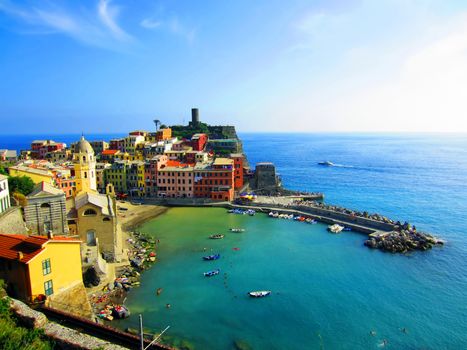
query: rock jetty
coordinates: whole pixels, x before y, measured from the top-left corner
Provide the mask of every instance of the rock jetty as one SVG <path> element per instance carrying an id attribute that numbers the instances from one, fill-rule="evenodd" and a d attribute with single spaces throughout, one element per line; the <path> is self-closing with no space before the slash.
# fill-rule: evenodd
<path id="1" fill-rule="evenodd" d="M 382 232 L 370 234 L 369 239 L 364 242 L 364 245 L 371 248 L 393 253 L 404 253 L 417 250 L 425 251 L 432 248 L 435 245 L 441 245 L 445 242 L 427 233 L 417 231 L 414 225 L 412 228 L 407 222 L 403 226 L 396 226 L 395 230 L 391 232 Z"/>

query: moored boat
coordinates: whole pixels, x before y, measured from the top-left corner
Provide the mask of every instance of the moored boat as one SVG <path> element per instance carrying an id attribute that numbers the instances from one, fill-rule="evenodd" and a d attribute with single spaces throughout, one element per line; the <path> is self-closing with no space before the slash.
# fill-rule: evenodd
<path id="1" fill-rule="evenodd" d="M 204 272 L 204 276 L 206 277 L 210 277 L 216 275 L 218 275 L 220 271 L 220 269 L 215 269 L 217 270 L 213 270 L 206 272 Z"/>
<path id="2" fill-rule="evenodd" d="M 212 239 L 220 239 L 224 238 L 224 235 L 222 234 L 212 234 L 214 235 L 210 235 L 209 238 Z"/>
<path id="3" fill-rule="evenodd" d="M 214 255 L 205 256 L 204 255 L 203 260 L 216 260 L 220 258 L 220 254 L 212 254 Z"/>
<path id="4" fill-rule="evenodd" d="M 333 224 L 335 225 L 331 225 L 326 229 L 332 233 L 340 233 L 344 228 L 345 227 L 338 224 Z"/>
<path id="5" fill-rule="evenodd" d="M 243 232 L 246 230 L 242 228 L 230 228 L 229 230 L 232 232 Z"/>
<path id="6" fill-rule="evenodd" d="M 247 293 L 252 297 L 256 298 L 263 297 L 267 296 L 271 294 L 271 291 L 252 291 Z"/>

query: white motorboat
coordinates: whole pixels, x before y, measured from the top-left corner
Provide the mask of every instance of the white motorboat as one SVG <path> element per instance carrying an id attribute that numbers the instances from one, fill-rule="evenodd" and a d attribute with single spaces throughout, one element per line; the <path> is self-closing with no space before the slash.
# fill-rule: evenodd
<path id="1" fill-rule="evenodd" d="M 335 225 L 331 225 L 326 229 L 332 233 L 340 233 L 344 228 L 345 227 L 338 224 L 333 224 Z"/>

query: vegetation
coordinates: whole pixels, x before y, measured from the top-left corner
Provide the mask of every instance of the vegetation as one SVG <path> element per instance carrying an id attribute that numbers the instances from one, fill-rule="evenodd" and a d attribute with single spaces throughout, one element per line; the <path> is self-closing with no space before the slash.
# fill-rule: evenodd
<path id="1" fill-rule="evenodd" d="M 9 301 L 8 297 L 0 298 L 0 348 L 4 350 L 50 350 L 54 348 L 53 344 L 45 336 L 42 330 L 30 329 L 19 326 L 18 321 L 11 312 L 9 306 L 10 301 Z M 0 280 L 0 285 L 4 282 Z"/>
<path id="2" fill-rule="evenodd" d="M 190 139 L 191 139 L 192 135 L 196 134 L 197 133 L 204 133 L 209 135 L 209 131 L 208 126 L 206 123 L 202 123 L 200 122 L 197 127 L 186 126 L 178 125 L 171 126 L 172 131 L 172 135 L 175 137 Z"/>
<path id="3" fill-rule="evenodd" d="M 8 174 L 7 170 L 5 168 L 1 163 L 0 165 L 0 174 L 3 175 L 7 176 Z"/>
<path id="4" fill-rule="evenodd" d="M 14 193 L 13 194 L 17 192 L 22 194 L 25 196 L 32 192 L 33 189 L 35 184 L 31 178 L 27 176 L 10 176 L 8 179 L 8 184 L 10 193 Z"/>

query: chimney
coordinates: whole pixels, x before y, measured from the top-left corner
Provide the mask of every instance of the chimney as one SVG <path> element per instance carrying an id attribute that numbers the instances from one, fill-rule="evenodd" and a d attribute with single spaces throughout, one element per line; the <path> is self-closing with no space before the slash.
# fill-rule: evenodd
<path id="1" fill-rule="evenodd" d="M 54 237 L 53 231 L 51 230 L 49 230 L 47 234 L 48 239 L 53 239 Z"/>
<path id="2" fill-rule="evenodd" d="M 20 262 L 24 257 L 24 256 L 23 252 L 19 251 L 18 251 L 17 256 L 17 258 Z"/>

